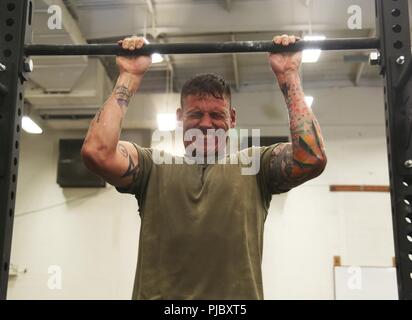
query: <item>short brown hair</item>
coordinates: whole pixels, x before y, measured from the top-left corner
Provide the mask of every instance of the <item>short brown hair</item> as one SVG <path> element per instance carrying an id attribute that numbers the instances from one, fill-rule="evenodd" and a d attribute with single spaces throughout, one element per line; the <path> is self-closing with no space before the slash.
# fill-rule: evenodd
<path id="1" fill-rule="evenodd" d="M 204 74 L 199 74 L 190 79 L 186 81 L 182 88 L 181 95 L 181 105 L 183 108 L 183 103 L 185 98 L 190 95 L 201 96 L 199 97 L 213 96 L 214 98 L 221 99 L 227 98 L 229 102 L 229 107 L 231 104 L 231 90 L 229 85 L 224 78 L 217 74 L 211 73 L 206 73 Z"/>

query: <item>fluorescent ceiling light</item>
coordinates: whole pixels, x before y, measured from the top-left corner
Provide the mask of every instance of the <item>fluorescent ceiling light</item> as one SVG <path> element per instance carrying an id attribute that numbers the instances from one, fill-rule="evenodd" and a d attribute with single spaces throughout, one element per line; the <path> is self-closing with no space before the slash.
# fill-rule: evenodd
<path id="1" fill-rule="evenodd" d="M 305 63 L 314 63 L 318 61 L 321 53 L 321 50 L 319 49 L 307 49 L 303 50 L 302 58 L 302 62 Z M 321 35 L 316 36 L 310 35 L 312 36 L 306 36 L 305 35 L 304 40 L 310 41 L 325 40 L 326 38 L 325 36 Z"/>
<path id="2" fill-rule="evenodd" d="M 43 132 L 41 128 L 30 118 L 27 116 L 23 116 L 22 121 L 22 128 L 27 132 L 33 134 L 40 134 Z"/>
<path id="3" fill-rule="evenodd" d="M 304 51 L 303 49 L 302 59 L 302 63 L 314 63 L 318 61 L 321 53 L 321 50 L 319 49 L 305 49 Z"/>
<path id="4" fill-rule="evenodd" d="M 305 99 L 306 104 L 310 107 L 312 106 L 314 99 L 314 97 L 312 96 L 305 96 L 304 101 Z"/>
<path id="5" fill-rule="evenodd" d="M 176 129 L 176 115 L 173 113 L 158 113 L 157 116 L 158 129 L 161 131 L 172 131 Z"/>
<path id="6" fill-rule="evenodd" d="M 304 35 L 304 40 L 310 41 L 314 41 L 325 40 L 326 38 L 326 36 L 322 35 L 306 35 L 305 37 Z"/>
<path id="7" fill-rule="evenodd" d="M 152 61 L 152 63 L 159 63 L 163 61 L 164 60 L 162 56 L 163 55 L 161 55 L 158 53 L 154 53 L 151 55 Z"/>
<path id="8" fill-rule="evenodd" d="M 152 63 L 159 63 L 163 62 L 164 59 L 163 58 L 161 54 L 157 53 L 153 53 L 151 56 L 152 60 Z M 145 44 L 149 44 L 150 42 L 144 37 L 143 37 Z"/>

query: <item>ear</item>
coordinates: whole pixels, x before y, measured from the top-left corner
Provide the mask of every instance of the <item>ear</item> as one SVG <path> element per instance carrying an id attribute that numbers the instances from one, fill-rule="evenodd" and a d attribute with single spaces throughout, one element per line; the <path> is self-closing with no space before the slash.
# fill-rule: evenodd
<path id="1" fill-rule="evenodd" d="M 176 109 L 176 115 L 177 121 L 182 121 L 183 116 L 183 112 L 182 107 L 181 109 L 180 107 Z"/>
<path id="2" fill-rule="evenodd" d="M 236 110 L 233 106 L 230 110 L 230 117 L 231 119 L 230 128 L 234 128 L 236 125 Z"/>

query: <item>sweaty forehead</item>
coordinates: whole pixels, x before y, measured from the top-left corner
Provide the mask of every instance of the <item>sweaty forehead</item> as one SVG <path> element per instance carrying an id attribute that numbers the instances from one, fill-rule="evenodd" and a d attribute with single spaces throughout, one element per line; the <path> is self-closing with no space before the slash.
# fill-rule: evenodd
<path id="1" fill-rule="evenodd" d="M 207 111 L 214 110 L 222 110 L 229 109 L 230 105 L 229 106 L 229 102 L 226 98 L 222 99 L 216 98 L 210 95 L 205 96 L 189 95 L 185 97 L 183 102 L 184 106 L 182 106 L 186 111 L 194 109 L 209 110 Z"/>

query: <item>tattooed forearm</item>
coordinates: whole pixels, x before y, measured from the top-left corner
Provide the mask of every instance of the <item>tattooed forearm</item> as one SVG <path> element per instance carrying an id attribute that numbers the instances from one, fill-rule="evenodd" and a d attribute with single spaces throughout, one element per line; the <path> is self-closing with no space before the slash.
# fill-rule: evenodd
<path id="1" fill-rule="evenodd" d="M 115 86 L 113 92 L 115 98 L 118 106 L 123 107 L 127 107 L 129 104 L 131 98 L 135 93 L 139 87 L 143 77 L 125 73 L 121 73 L 118 78 Z"/>
<path id="2" fill-rule="evenodd" d="M 314 115 L 305 102 L 304 95 L 300 82 L 299 74 L 297 72 L 288 75 L 280 85 L 283 94 L 288 107 L 289 114 L 292 143 L 280 144 L 273 149 L 271 157 L 270 168 L 273 176 L 271 180 L 272 186 L 272 190 L 281 190 L 286 191 L 304 182 L 317 176 L 324 170 L 326 163 L 326 158 L 323 141 L 320 128 Z"/>
<path id="3" fill-rule="evenodd" d="M 141 81 L 141 77 L 125 73 L 121 73 L 118 78 L 112 94 L 107 99 L 102 106 L 96 113 L 90 124 L 82 150 L 95 151 L 90 153 L 96 154 L 96 158 L 100 162 L 120 152 L 124 157 L 127 151 L 126 148 L 121 148 L 119 152 L 118 148 L 119 138 L 121 133 L 123 120 L 127 111 L 127 106 L 131 97 L 137 90 Z M 106 180 L 112 181 L 110 174 Z M 117 178 L 123 172 L 117 173 Z M 103 170 L 102 176 L 106 174 Z M 123 160 L 127 161 L 127 157 Z"/>
<path id="4" fill-rule="evenodd" d="M 289 88 L 287 83 L 282 83 L 284 84 L 280 84 L 280 88 L 285 98 L 287 106 L 288 105 L 290 105 L 291 101 L 291 100 L 289 96 Z"/>
<path id="5" fill-rule="evenodd" d="M 101 114 L 104 110 L 104 107 L 102 107 L 98 112 L 95 118 L 97 123 L 101 122 L 100 121 L 100 118 Z"/>
<path id="6" fill-rule="evenodd" d="M 116 99 L 117 102 L 119 106 L 123 106 L 127 107 L 129 103 L 130 97 L 131 99 L 132 94 L 128 88 L 129 87 L 127 87 L 123 85 L 116 85 L 114 92 Z"/>

